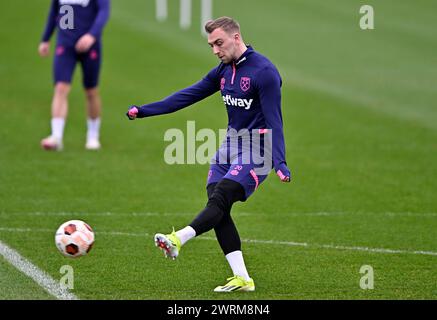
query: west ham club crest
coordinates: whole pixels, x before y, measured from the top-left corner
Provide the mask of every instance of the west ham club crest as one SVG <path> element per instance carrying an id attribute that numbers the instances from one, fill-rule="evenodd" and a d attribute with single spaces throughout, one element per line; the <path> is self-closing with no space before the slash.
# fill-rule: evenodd
<path id="1" fill-rule="evenodd" d="M 248 77 L 241 77 L 240 82 L 240 86 L 241 90 L 245 92 L 249 90 L 250 88 L 250 78 Z"/>

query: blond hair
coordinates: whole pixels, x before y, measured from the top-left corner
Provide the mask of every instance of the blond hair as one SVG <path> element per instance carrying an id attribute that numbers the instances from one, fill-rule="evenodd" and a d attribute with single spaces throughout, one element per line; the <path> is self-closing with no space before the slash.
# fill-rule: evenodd
<path id="1" fill-rule="evenodd" d="M 240 27 L 239 23 L 235 20 L 229 17 L 224 16 L 224 17 L 217 18 L 217 19 L 206 22 L 205 26 L 205 30 L 208 34 L 212 33 L 216 29 L 220 28 L 224 31 L 229 34 L 232 33 L 240 33 Z"/>

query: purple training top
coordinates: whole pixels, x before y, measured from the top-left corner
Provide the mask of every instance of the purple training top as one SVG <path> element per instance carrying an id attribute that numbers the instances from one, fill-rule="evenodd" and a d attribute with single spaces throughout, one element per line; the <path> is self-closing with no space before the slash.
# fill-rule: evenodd
<path id="1" fill-rule="evenodd" d="M 42 42 L 48 42 L 56 27 L 58 31 L 57 38 L 57 44 L 65 46 L 74 46 L 78 39 L 86 33 L 91 33 L 98 41 L 100 40 L 103 28 L 109 17 L 110 5 L 110 0 L 52 0 L 51 8 L 49 14 L 45 30 L 42 37 Z M 74 29 L 63 29 L 59 26 L 62 15 L 60 10 L 63 5 L 70 5 L 73 9 L 73 19 Z"/>
<path id="2" fill-rule="evenodd" d="M 250 46 L 238 60 L 228 64 L 221 63 L 207 74 L 202 80 L 191 86 L 175 93 L 160 101 L 139 107 L 138 118 L 170 113 L 191 105 L 211 95 L 220 90 L 228 115 L 228 128 L 237 130 L 246 129 L 250 131 L 257 129 L 272 129 L 272 158 L 275 171 L 279 169 L 281 164 L 286 166 L 284 136 L 281 109 L 281 89 L 282 81 L 278 70 L 267 58 L 255 51 Z"/>

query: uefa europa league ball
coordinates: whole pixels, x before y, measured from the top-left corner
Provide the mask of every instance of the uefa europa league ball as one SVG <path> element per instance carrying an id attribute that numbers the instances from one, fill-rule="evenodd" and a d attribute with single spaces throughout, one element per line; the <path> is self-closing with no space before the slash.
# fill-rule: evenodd
<path id="1" fill-rule="evenodd" d="M 95 238 L 94 233 L 92 229 L 88 224 L 83 221 L 79 220 L 71 220 L 64 223 L 60 226 L 56 232 L 55 238 L 55 242 L 57 247 L 62 254 L 67 257 L 74 258 L 86 255 L 91 249 L 93 245 Z"/>

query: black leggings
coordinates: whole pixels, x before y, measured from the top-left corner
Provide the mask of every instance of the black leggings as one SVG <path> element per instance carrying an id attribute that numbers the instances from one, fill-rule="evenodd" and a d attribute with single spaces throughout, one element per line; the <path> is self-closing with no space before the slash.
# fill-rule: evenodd
<path id="1" fill-rule="evenodd" d="M 208 197 L 208 202 L 206 206 L 192 222 L 190 225 L 196 232 L 196 236 L 197 236 L 214 228 L 217 239 L 225 255 L 234 251 L 241 250 L 241 241 L 238 232 L 232 219 L 230 213 L 233 203 L 244 200 L 245 196 L 244 188 L 238 183 L 229 179 L 222 179 L 220 182 L 208 185 L 207 189 Z"/>

